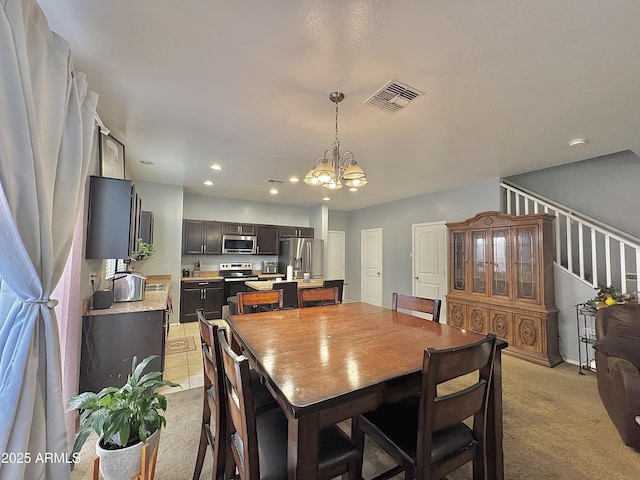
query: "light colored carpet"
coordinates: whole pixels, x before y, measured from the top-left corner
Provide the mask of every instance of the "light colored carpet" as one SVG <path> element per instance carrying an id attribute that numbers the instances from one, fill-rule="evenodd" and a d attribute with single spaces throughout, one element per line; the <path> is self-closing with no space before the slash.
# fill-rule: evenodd
<path id="1" fill-rule="evenodd" d="M 583 480 L 588 479 L 627 480 L 640 479 L 640 455 L 623 444 L 601 403 L 597 391 L 595 374 L 577 375 L 578 366 L 562 364 L 552 369 L 503 355 L 504 452 L 506 480 Z M 186 480 L 192 478 L 199 438 L 202 402 L 202 388 L 168 394 L 167 428 L 162 433 L 155 480 Z M 390 465 L 388 457 L 368 443 L 365 452 L 364 479 L 370 478 Z M 89 478 L 89 465 L 95 450 L 95 438 L 91 436 L 81 453 L 81 460 L 72 474 L 72 480 Z M 448 476 L 449 480 L 471 479 L 471 469 L 468 465 Z M 211 474 L 211 458 L 207 455 L 201 479 L 209 479 Z"/>

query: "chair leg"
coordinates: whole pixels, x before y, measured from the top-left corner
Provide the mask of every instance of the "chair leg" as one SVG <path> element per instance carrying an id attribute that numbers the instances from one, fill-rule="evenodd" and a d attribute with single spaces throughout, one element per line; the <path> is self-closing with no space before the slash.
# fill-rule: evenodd
<path id="1" fill-rule="evenodd" d="M 204 425 L 201 428 L 201 434 L 194 473 L 193 476 L 193 480 L 199 480 L 201 473 L 206 452 L 208 443 L 208 441 Z"/>

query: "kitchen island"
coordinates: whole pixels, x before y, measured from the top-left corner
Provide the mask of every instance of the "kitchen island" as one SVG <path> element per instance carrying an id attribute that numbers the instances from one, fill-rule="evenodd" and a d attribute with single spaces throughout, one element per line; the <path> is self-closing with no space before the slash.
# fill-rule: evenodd
<path id="1" fill-rule="evenodd" d="M 97 392 L 107 386 L 120 387 L 125 383 L 130 373 L 133 357 L 137 357 L 138 362 L 151 355 L 158 355 L 149 365 L 147 371 L 163 371 L 165 346 L 168 323 L 168 315 L 171 304 L 170 287 L 171 275 L 149 275 L 147 279 L 147 289 L 143 300 L 130 302 L 114 303 L 109 309 L 90 309 L 83 315 L 79 387 L 80 392 L 90 391 Z"/>

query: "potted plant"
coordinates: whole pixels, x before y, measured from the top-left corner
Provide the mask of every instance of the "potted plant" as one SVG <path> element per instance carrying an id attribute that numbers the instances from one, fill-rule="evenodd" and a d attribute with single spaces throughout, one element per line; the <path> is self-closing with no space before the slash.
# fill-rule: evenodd
<path id="1" fill-rule="evenodd" d="M 100 459 L 100 472 L 106 480 L 129 479 L 139 474 L 141 470 L 141 455 L 143 443 L 149 443 L 149 458 L 153 458 L 158 441 L 161 427 L 166 425 L 166 420 L 163 414 L 166 410 L 167 404 L 166 398 L 156 391 L 162 386 L 180 386 L 167 380 L 160 380 L 161 372 L 151 372 L 143 375 L 144 370 L 150 361 L 158 356 L 146 357 L 139 365 L 135 356 L 132 363 L 132 374 L 128 376 L 127 382 L 120 388 L 106 387 L 98 393 L 86 392 L 70 398 L 68 411 L 78 410 L 80 414 L 80 429 L 76 435 L 71 458 L 77 458 L 79 452 L 93 429 L 100 437 L 96 445 L 96 452 Z"/>
<path id="2" fill-rule="evenodd" d="M 150 259 L 154 252 L 153 245 L 143 241 L 140 237 L 138 240 L 138 251 L 135 260 L 140 261 Z"/>

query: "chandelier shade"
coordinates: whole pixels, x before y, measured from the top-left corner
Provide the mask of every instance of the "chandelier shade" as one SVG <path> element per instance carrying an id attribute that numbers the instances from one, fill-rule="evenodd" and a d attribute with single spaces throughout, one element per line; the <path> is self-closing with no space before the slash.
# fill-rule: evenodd
<path id="1" fill-rule="evenodd" d="M 345 97 L 343 93 L 336 91 L 329 94 L 329 99 L 335 103 L 335 139 L 331 150 L 326 150 L 324 156 L 318 158 L 314 164 L 313 168 L 305 175 L 303 182 L 312 186 L 321 186 L 334 190 L 343 187 L 342 181 L 352 192 L 367 184 L 366 175 L 365 173 L 355 160 L 352 152 L 348 151 L 341 156 L 340 153 L 340 140 L 338 126 L 338 105 Z"/>

